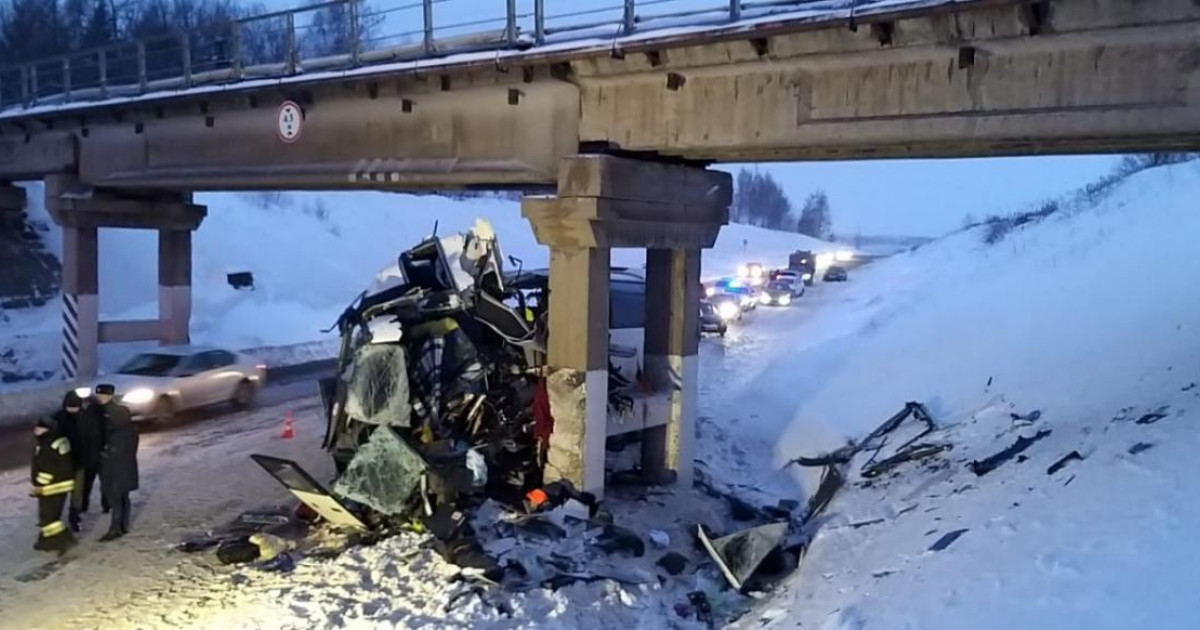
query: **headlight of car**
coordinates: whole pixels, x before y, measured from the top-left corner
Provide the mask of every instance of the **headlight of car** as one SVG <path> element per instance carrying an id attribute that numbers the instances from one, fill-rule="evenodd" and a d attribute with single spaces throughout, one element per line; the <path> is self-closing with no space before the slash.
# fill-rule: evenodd
<path id="1" fill-rule="evenodd" d="M 764 305 L 769 305 L 772 300 L 770 294 L 762 293 L 759 298 L 760 303 Z"/>
<path id="2" fill-rule="evenodd" d="M 91 396 L 92 392 L 92 388 L 87 386 L 82 386 L 75 389 L 74 392 L 78 397 L 85 400 Z"/>
<path id="3" fill-rule="evenodd" d="M 806 273 L 802 275 L 802 280 L 805 281 L 811 280 L 814 276 L 810 273 Z"/>
<path id="4" fill-rule="evenodd" d="M 136 404 L 134 405 L 149 403 L 154 397 L 154 391 L 148 388 L 136 388 L 125 394 L 121 399 L 122 403 Z"/>
<path id="5" fill-rule="evenodd" d="M 789 305 L 791 301 L 791 296 L 784 294 L 779 299 L 779 304 L 783 306 Z"/>
<path id="6" fill-rule="evenodd" d="M 739 315 L 739 307 L 734 303 L 730 301 L 723 301 L 718 307 L 718 315 L 725 320 L 733 320 Z"/>

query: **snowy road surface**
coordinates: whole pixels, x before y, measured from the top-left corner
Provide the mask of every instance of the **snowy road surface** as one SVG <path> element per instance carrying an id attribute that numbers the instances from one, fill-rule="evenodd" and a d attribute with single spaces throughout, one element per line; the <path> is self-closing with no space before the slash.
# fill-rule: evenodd
<path id="1" fill-rule="evenodd" d="M 315 365 L 280 371 L 284 376 L 270 377 L 266 388 L 259 392 L 256 401 L 257 407 L 271 407 L 310 396 L 317 391 L 317 379 L 332 372 L 332 368 L 323 362 Z M 29 424 L 0 427 L 0 472 L 28 466 L 30 453 Z M 234 411 L 227 405 L 186 412 L 172 422 L 158 425 L 151 424 L 142 426 L 143 433 L 166 434 L 185 429 L 195 423 L 205 423 Z"/>
<path id="2" fill-rule="evenodd" d="M 44 579 L 22 583 L 20 579 L 36 573 L 49 559 L 30 548 L 36 536 L 34 501 L 28 497 L 28 471 L 11 471 L 0 475 L 0 496 L 4 497 L 0 518 L 0 610 L 4 610 L 3 626 L 27 628 L 102 627 L 165 624 L 161 618 L 132 616 L 126 613 L 148 603 L 167 601 L 166 611 L 186 605 L 183 600 L 172 600 L 173 594 L 186 591 L 189 584 L 216 578 L 211 570 L 170 549 L 185 537 L 225 522 L 247 508 L 291 504 L 282 488 L 248 458 L 254 452 L 294 459 L 322 477 L 329 475 L 330 466 L 319 444 L 324 431 L 315 396 L 292 404 L 230 415 L 168 433 L 152 433 L 143 437 L 140 454 L 142 488 L 133 495 L 134 515 L 133 532 L 123 540 L 102 544 L 95 540 L 106 530 L 108 518 L 94 508 L 85 520 L 81 545 L 71 553 L 66 564 Z M 294 409 L 296 440 L 279 439 L 282 413 Z"/>

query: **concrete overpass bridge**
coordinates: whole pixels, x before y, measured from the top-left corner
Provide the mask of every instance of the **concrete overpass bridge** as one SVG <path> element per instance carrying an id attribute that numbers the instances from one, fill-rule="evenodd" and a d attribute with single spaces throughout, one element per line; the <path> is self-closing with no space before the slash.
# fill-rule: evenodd
<path id="1" fill-rule="evenodd" d="M 1195 0 L 828 0 L 819 2 L 715 0 L 711 8 L 669 12 L 658 2 L 622 0 L 616 20 L 553 28 L 555 0 L 537 0 L 528 15 L 506 0 L 501 29 L 440 39 L 434 0 L 422 0 L 415 42 L 379 47 L 350 36 L 345 49 L 311 54 L 296 42 L 307 11 L 343 7 L 353 35 L 360 24 L 354 0 L 336 0 L 324 6 L 236 22 L 216 35 L 188 33 L 0 69 L 0 206 L 20 210 L 24 196 L 3 182 L 45 179 L 48 206 L 64 230 L 64 369 L 70 375 L 94 373 L 97 342 L 150 338 L 186 342 L 190 306 L 190 233 L 205 216 L 190 195 L 199 190 L 512 188 L 553 193 L 522 204 L 539 240 L 551 248 L 551 377 L 557 427 L 551 466 L 589 489 L 602 485 L 606 353 L 608 252 L 611 247 L 646 247 L 652 313 L 647 325 L 647 370 L 669 404 L 647 447 L 647 462 L 689 476 L 695 405 L 696 307 L 701 249 L 711 245 L 726 217 L 732 189 L 728 175 L 705 169 L 713 162 L 1190 150 L 1200 147 L 1200 3 Z M 160 232 L 160 318 L 149 322 L 98 322 L 95 230 L 104 227 L 143 227 Z M 262 52 L 262 23 L 281 21 L 273 56 Z"/>

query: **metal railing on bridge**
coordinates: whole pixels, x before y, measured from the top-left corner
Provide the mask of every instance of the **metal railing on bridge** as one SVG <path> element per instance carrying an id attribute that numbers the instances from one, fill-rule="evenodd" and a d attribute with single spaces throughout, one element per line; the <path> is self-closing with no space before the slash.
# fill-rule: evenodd
<path id="1" fill-rule="evenodd" d="M 628 36 L 638 32 L 736 22 L 751 17 L 798 9 L 833 10 L 856 4 L 869 4 L 872 0 L 594 0 L 430 0 L 391 0 L 400 4 L 383 7 L 358 0 L 331 0 L 298 8 L 240 19 L 206 29 L 182 31 L 0 68 L 0 111 L 127 97 L 258 79 L 271 79 L 483 51 L 524 50 L 557 43 Z"/>

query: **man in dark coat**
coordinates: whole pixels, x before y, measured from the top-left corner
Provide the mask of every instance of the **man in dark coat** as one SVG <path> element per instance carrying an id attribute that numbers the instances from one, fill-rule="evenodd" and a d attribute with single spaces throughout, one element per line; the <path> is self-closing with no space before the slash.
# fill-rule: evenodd
<path id="1" fill-rule="evenodd" d="M 31 470 L 32 495 L 38 499 L 38 522 L 40 533 L 34 548 L 38 550 L 64 552 L 77 542 L 61 519 L 63 508 L 74 485 L 74 467 L 71 457 L 70 442 L 61 432 L 56 422 L 51 418 L 44 418 L 37 422 L 34 429 L 35 439 Z"/>
<path id="2" fill-rule="evenodd" d="M 81 514 L 87 511 L 95 480 L 99 472 L 100 456 L 103 436 L 101 420 L 98 416 L 83 409 L 82 400 L 74 391 L 69 391 L 64 398 L 62 408 L 53 416 L 65 437 L 70 441 L 72 458 L 75 470 L 75 485 L 71 495 L 68 523 L 72 531 L 79 532 Z"/>
<path id="3" fill-rule="evenodd" d="M 102 494 L 113 510 L 109 530 L 100 540 L 109 541 L 122 537 L 129 532 L 131 513 L 130 492 L 139 488 L 139 479 L 136 455 L 138 444 L 138 432 L 129 409 L 113 400 L 114 389 L 112 385 L 99 385 L 96 389 L 96 400 L 102 411 L 104 431 L 104 442 L 101 454 L 100 477 Z"/>

